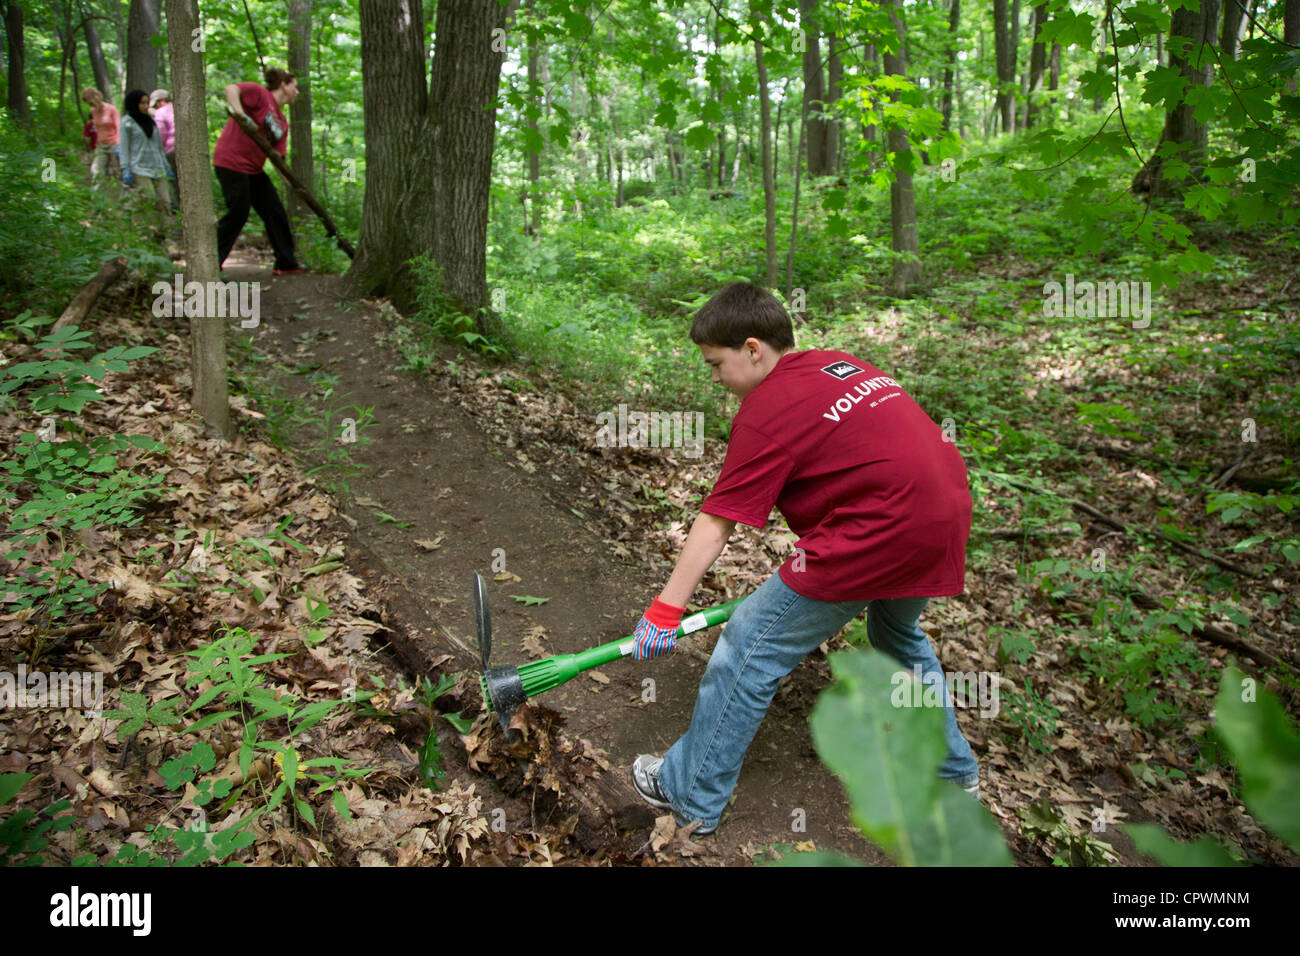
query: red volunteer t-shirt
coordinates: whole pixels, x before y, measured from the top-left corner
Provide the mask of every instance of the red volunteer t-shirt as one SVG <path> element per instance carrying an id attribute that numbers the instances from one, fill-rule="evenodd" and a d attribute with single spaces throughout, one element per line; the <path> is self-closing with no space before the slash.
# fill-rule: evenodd
<path id="1" fill-rule="evenodd" d="M 247 114 L 267 137 L 273 147 L 283 158 L 286 154 L 288 123 L 275 101 L 272 93 L 262 85 L 250 81 L 237 84 L 240 91 L 240 102 Z M 234 118 L 230 117 L 217 142 L 213 155 L 213 165 L 252 175 L 261 173 L 267 157 L 261 149 L 238 125 Z M 272 121 L 267 123 L 268 114 Z"/>
<path id="2" fill-rule="evenodd" d="M 955 446 L 893 379 L 872 365 L 843 352 L 814 350 L 784 355 L 766 378 L 745 397 L 734 419 L 722 472 L 702 507 L 703 512 L 762 528 L 775 505 L 799 538 L 794 554 L 780 568 L 781 579 L 799 594 L 822 602 L 951 595 L 964 590 L 964 561 L 972 510 L 965 465 Z"/>

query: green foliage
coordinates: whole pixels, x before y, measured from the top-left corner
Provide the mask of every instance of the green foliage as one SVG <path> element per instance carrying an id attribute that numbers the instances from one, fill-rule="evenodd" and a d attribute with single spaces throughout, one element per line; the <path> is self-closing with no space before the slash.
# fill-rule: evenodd
<path id="1" fill-rule="evenodd" d="M 837 681 L 819 697 L 811 719 L 815 744 L 824 761 L 842 780 L 852 802 L 854 820 L 864 833 L 904 865 L 1009 865 L 1011 861 L 995 821 L 978 801 L 935 773 L 945 754 L 942 708 L 894 708 L 890 692 L 897 665 L 882 654 L 848 650 L 831 656 L 830 662 Z"/>
<path id="2" fill-rule="evenodd" d="M 64 798 L 37 812 L 22 808 L 0 822 L 0 865 L 36 866 L 43 865 L 44 859 L 38 854 L 48 846 L 47 833 L 65 831 L 72 828 L 76 821 L 75 813 L 69 811 L 72 804 Z M 0 809 L 10 801 L 34 775 L 27 773 L 9 773 L 0 775 Z"/>
<path id="3" fill-rule="evenodd" d="M 1300 807 L 1294 797 L 1300 783 L 1300 737 L 1275 695 L 1233 667 L 1225 668 L 1215 704 L 1217 734 L 1229 751 L 1240 782 L 1242 801 L 1253 817 L 1296 852 L 1300 852 Z M 1141 852 L 1156 858 L 1166 866 L 1236 866 L 1242 858 L 1209 836 L 1190 844 L 1177 844 L 1153 824 L 1124 826 Z"/>
<path id="4" fill-rule="evenodd" d="M 1032 805 L 1019 811 L 1025 835 L 1037 839 L 1045 840 L 1054 852 L 1053 864 L 1059 866 L 1109 866 L 1113 859 L 1113 847 L 1086 832 L 1074 829 L 1065 818 L 1051 806 L 1050 801 L 1045 797 Z"/>
<path id="5" fill-rule="evenodd" d="M 1045 754 L 1052 752 L 1047 740 L 1057 733 L 1057 720 L 1061 713 L 1046 697 L 1034 690 L 1031 677 L 1025 677 L 1023 695 L 1007 688 L 1001 691 L 1005 704 L 1005 712 L 1012 723 L 1021 728 L 1026 740 L 1033 749 Z"/>
<path id="6" fill-rule="evenodd" d="M 61 436 L 82 431 L 76 420 L 89 404 L 104 398 L 94 381 L 102 381 L 109 372 L 125 373 L 129 361 L 153 353 L 153 348 L 115 347 L 82 361 L 72 358 L 72 351 L 89 348 L 88 333 L 71 326 L 45 335 L 37 344 L 44 358 L 0 367 L 0 395 L 27 405 L 41 430 L 18 435 L 13 454 L 0 462 L 0 515 L 10 536 L 4 558 L 18 566 L 7 578 L 4 605 L 11 611 L 35 614 L 29 655 L 33 661 L 45 650 L 46 636 L 70 617 L 90 613 L 97 597 L 110 584 L 83 580 L 71 571 L 80 551 L 78 532 L 98 528 L 131 527 L 139 523 L 143 504 L 158 494 L 163 475 L 136 473 L 147 455 L 164 452 L 166 447 L 147 435 L 96 435 L 85 441 Z M 24 311 L 6 326 L 12 333 L 35 337 L 39 328 L 53 320 Z M 59 548 L 52 556 L 40 550 L 52 534 Z M 59 412 L 74 418 L 62 423 L 54 417 Z M 119 460 L 126 454 L 135 459 L 129 466 Z"/>

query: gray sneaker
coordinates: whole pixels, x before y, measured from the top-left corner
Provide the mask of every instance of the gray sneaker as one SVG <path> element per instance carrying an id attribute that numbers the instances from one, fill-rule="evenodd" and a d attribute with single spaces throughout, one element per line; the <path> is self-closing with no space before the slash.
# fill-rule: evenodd
<path id="1" fill-rule="evenodd" d="M 635 788 L 644 801 L 656 808 L 667 809 L 673 812 L 674 818 L 679 826 L 685 825 L 681 817 L 673 808 L 660 784 L 659 775 L 664 758 L 646 754 L 637 757 L 632 767 L 632 777 Z M 710 826 L 702 823 L 694 832 L 692 836 L 705 836 L 713 833 L 716 829 L 716 825 Z"/>

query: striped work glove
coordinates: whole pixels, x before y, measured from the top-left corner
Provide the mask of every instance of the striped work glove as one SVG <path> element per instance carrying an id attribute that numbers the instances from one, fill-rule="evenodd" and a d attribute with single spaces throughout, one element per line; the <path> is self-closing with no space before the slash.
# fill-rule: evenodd
<path id="1" fill-rule="evenodd" d="M 637 660 L 651 659 L 668 653 L 676 649 L 676 636 L 685 608 L 672 606 L 656 598 L 650 607 L 642 617 L 634 632 L 635 639 L 634 656 Z"/>

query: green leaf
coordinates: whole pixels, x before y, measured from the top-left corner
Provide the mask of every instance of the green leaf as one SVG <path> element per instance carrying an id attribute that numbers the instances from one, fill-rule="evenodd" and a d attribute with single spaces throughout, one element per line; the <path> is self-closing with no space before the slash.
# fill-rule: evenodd
<path id="1" fill-rule="evenodd" d="M 455 713 L 445 713 L 441 715 L 461 734 L 466 734 L 471 730 L 474 720 L 462 717 L 460 712 Z"/>
<path id="2" fill-rule="evenodd" d="M 34 775 L 29 773 L 7 773 L 0 776 L 0 806 L 11 800 Z"/>
<path id="3" fill-rule="evenodd" d="M 1121 824 L 1120 829 L 1132 839 L 1139 852 L 1156 859 L 1165 866 L 1184 867 L 1224 867 L 1240 865 L 1217 840 L 1207 835 L 1192 843 L 1177 843 L 1157 824 L 1141 824 Z"/>
<path id="4" fill-rule="evenodd" d="M 944 755 L 943 708 L 895 706 L 895 702 L 912 700 L 910 676 L 882 654 L 847 650 L 829 658 L 837 682 L 819 697 L 812 718 L 813 738 L 824 761 L 843 781 L 852 803 L 854 820 L 861 830 L 904 865 L 1011 865 L 1011 856 L 1002 839 L 1001 830 L 984 807 L 959 788 L 935 776 Z"/>
<path id="5" fill-rule="evenodd" d="M 546 603 L 551 599 L 531 596 L 508 595 L 526 606 L 536 606 Z"/>
<path id="6" fill-rule="evenodd" d="M 788 853 L 779 860 L 767 861 L 760 864 L 762 866 L 789 867 L 863 867 L 867 865 L 861 861 L 829 851 Z"/>
<path id="7" fill-rule="evenodd" d="M 1247 679 L 1234 667 L 1225 670 L 1216 700 L 1216 731 L 1231 753 L 1240 779 L 1243 803 L 1255 818 L 1294 850 L 1300 851 L 1300 808 L 1295 795 L 1300 792 L 1300 739 L 1276 697 L 1253 678 Z"/>
<path id="8" fill-rule="evenodd" d="M 353 818 L 351 811 L 346 798 L 342 791 L 336 789 L 333 794 L 333 804 L 337 812 L 346 820 L 350 822 Z"/>

